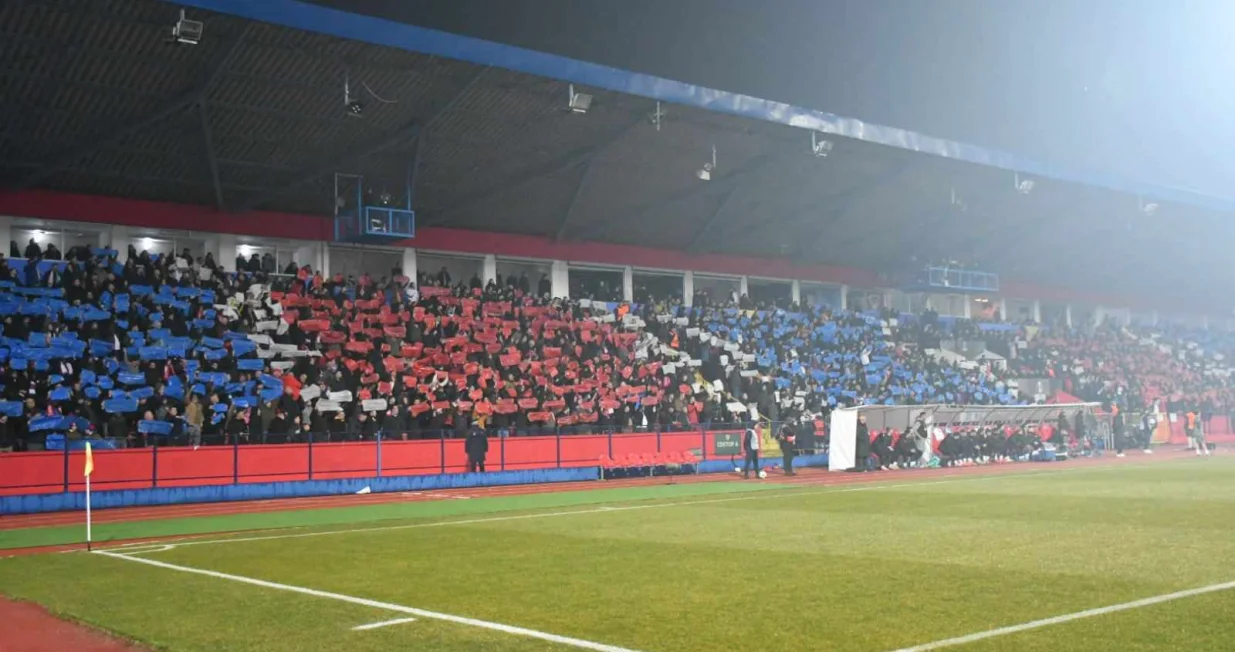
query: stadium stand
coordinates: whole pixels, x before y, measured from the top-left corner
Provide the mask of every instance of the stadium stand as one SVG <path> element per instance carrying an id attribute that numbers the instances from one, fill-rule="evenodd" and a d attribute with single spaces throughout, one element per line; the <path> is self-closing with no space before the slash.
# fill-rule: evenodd
<path id="1" fill-rule="evenodd" d="M 670 299 L 642 305 L 590 299 L 550 300 L 543 277 L 533 293 L 527 274 L 481 283 L 478 276 L 456 283 L 447 270 L 420 274 L 414 285 L 396 269 L 387 277 L 329 278 L 291 263 L 279 273 L 272 257 L 237 258 L 237 273 L 227 273 L 210 257 L 154 255 L 131 248 L 123 266 L 112 250 L 74 247 L 65 256 L 31 242 L 20 257 L 0 261 L 0 312 L 4 317 L 1 419 L 4 449 L 61 449 L 87 437 L 106 447 L 350 441 L 373 439 L 463 438 L 475 426 L 500 436 L 682 430 L 755 421 L 823 423 L 831 409 L 863 405 L 925 404 L 1014 405 L 1036 398 L 1017 394 L 1013 378 L 1061 378 L 1065 393 L 1130 411 L 1198 412 L 1205 421 L 1229 411 L 1234 396 L 1222 361 L 1235 352 L 1230 334 L 1207 330 L 1107 324 L 1094 328 L 1075 328 L 944 317 L 929 310 L 919 315 L 754 302 L 744 296 L 719 301 L 703 294 L 692 308 Z M 982 340 L 1005 364 L 959 361 L 940 352 L 942 340 Z"/>
<path id="2" fill-rule="evenodd" d="M 114 250 L 73 250 L 67 262 L 33 259 L 4 261 L 0 310 L 4 315 L 4 438 L 11 448 L 63 447 L 65 439 L 103 436 L 110 446 L 297 441 L 313 435 L 317 441 L 371 439 L 378 431 L 399 439 L 463 435 L 474 423 L 508 434 L 684 427 L 687 423 L 688 366 L 678 368 L 628 305 L 558 301 L 528 293 L 520 283 L 471 288 L 441 275 L 409 294 L 406 277 L 324 278 L 303 267 L 293 275 L 276 275 L 256 257 L 241 273 L 226 274 L 209 258 L 163 257 L 132 251 L 125 265 L 116 264 Z"/>

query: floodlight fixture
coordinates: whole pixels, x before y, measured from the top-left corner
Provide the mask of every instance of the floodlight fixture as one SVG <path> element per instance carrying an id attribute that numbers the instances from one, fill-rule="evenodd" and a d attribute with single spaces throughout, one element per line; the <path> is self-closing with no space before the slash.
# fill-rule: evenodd
<path id="1" fill-rule="evenodd" d="M 344 98 L 344 104 L 347 114 L 352 117 L 361 117 L 365 108 L 363 103 L 356 99 L 350 92 L 350 76 L 345 73 Z"/>
<path id="2" fill-rule="evenodd" d="M 584 93 L 577 93 L 574 88 L 573 84 L 570 84 L 568 88 L 569 93 L 568 108 L 572 113 L 585 114 L 589 110 L 593 100 L 593 95 Z"/>
<path id="3" fill-rule="evenodd" d="M 1155 215 L 1160 208 L 1160 204 L 1152 201 L 1146 202 L 1144 198 L 1138 197 L 1139 210 L 1146 215 L 1151 217 Z"/>
<path id="4" fill-rule="evenodd" d="M 200 21 L 187 19 L 185 10 L 181 8 L 179 20 L 171 27 L 171 36 L 169 41 L 182 44 L 195 45 L 199 43 L 202 37 L 204 30 L 204 24 Z"/>
<path id="5" fill-rule="evenodd" d="M 701 168 L 697 170 L 695 174 L 697 178 L 703 181 L 710 181 L 712 173 L 715 171 L 717 163 L 717 154 L 715 144 L 712 147 L 712 154 L 710 162 L 706 162 Z"/>
<path id="6" fill-rule="evenodd" d="M 1031 194 L 1035 186 L 1035 181 L 1031 179 L 1019 177 L 1019 174 L 1014 174 L 1014 185 L 1018 193 L 1025 195 Z"/>
<path id="7" fill-rule="evenodd" d="M 967 212 L 968 206 L 961 196 L 957 192 L 954 187 L 950 189 L 950 205 L 960 212 L 964 213 Z"/>
<path id="8" fill-rule="evenodd" d="M 816 157 L 825 158 L 830 154 L 833 149 L 834 145 L 832 141 L 825 138 L 821 138 L 819 132 L 812 131 L 812 151 Z"/>
<path id="9" fill-rule="evenodd" d="M 660 131 L 666 114 L 663 109 L 660 101 L 656 101 L 654 112 L 648 115 L 649 121 L 654 127 L 656 131 Z"/>

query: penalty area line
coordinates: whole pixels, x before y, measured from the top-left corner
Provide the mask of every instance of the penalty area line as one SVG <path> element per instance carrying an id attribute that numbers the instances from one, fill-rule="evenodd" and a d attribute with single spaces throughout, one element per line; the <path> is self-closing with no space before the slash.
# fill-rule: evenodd
<path id="1" fill-rule="evenodd" d="M 638 652 L 631 649 L 510 625 L 476 619 L 330 592 L 175 564 L 96 549 L 93 554 L 180 572 L 205 576 L 265 588 L 332 600 L 400 613 L 415 617 L 443 621 L 471 627 L 492 630 L 512 635 L 536 639 L 596 652 Z"/>
<path id="2" fill-rule="evenodd" d="M 975 642 L 988 639 L 1099 616 L 1145 607 L 1207 594 L 1235 589 L 1235 581 L 1233 581 L 1160 595 L 1119 604 L 1096 608 L 1010 626 L 998 628 L 954 638 L 946 639 L 899 649 L 893 652 L 926 652 Z"/>

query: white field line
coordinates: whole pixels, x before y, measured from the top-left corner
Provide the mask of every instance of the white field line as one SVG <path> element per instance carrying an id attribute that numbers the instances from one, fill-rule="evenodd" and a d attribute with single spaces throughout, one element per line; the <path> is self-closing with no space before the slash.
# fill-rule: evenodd
<path id="1" fill-rule="evenodd" d="M 406 606 L 302 587 L 174 564 L 105 551 L 94 551 L 95 554 L 180 572 L 194 574 L 272 589 L 327 599 L 405 614 L 413 617 L 437 620 L 473 627 L 492 630 L 512 635 L 532 638 L 597 652 L 637 652 L 630 649 L 509 625 L 420 609 Z"/>
<path id="2" fill-rule="evenodd" d="M 1103 615 L 1145 607 L 1211 593 L 1235 589 L 1235 581 L 1186 590 L 1104 607 L 1096 608 L 967 635 L 923 644 L 897 650 L 894 652 L 924 652 L 971 643 L 992 638 Z"/>
<path id="3" fill-rule="evenodd" d="M 417 619 L 413 617 L 409 617 L 405 618 L 402 618 L 378 622 L 360 625 L 351 628 L 352 631 L 365 631 L 393 625 L 403 624 L 416 621 Z"/>
<path id="4" fill-rule="evenodd" d="M 867 485 L 852 486 L 834 485 L 824 488 L 805 491 L 783 491 L 771 490 L 721 498 L 626 505 L 607 505 L 586 509 L 441 521 L 361 528 L 216 539 L 193 539 L 179 542 L 175 540 L 125 547 L 121 550 L 126 554 L 147 554 L 166 551 L 179 547 L 275 540 L 348 534 L 468 525 L 650 509 L 704 505 L 777 498 L 839 493 L 848 493 L 988 480 L 1018 478 L 1076 472 L 1094 472 L 1142 466 L 1126 464 L 1107 467 L 1074 467 L 1067 469 L 1032 471 L 1023 473 L 989 474 L 966 477 L 955 477 L 939 480 L 892 483 L 871 483 Z M 115 547 L 108 550 L 119 550 Z"/>

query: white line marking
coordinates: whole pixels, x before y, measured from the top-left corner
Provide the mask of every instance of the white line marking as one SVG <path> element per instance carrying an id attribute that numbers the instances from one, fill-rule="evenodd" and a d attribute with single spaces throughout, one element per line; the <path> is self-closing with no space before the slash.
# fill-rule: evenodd
<path id="1" fill-rule="evenodd" d="M 413 617 L 406 617 L 408 618 L 403 618 L 360 625 L 351 628 L 352 631 L 364 631 L 389 626 L 408 623 L 416 621 L 417 619 Z"/>
<path id="2" fill-rule="evenodd" d="M 995 629 L 959 637 L 937 641 L 897 650 L 894 652 L 923 652 L 961 645 L 996 637 L 1102 615 L 1150 606 L 1205 594 L 1235 589 L 1235 581 L 1232 581 L 1138 600 L 1109 606 L 1091 609 L 1073 613 Z"/>
<path id="3" fill-rule="evenodd" d="M 509 625 L 431 611 L 395 604 L 252 578 L 174 564 L 105 551 L 93 551 L 99 555 L 186 573 L 195 574 L 271 589 L 328 599 L 406 614 L 416 617 L 438 620 L 474 627 L 492 630 L 514 635 L 537 639 L 597 652 L 637 652 L 630 649 Z"/>
<path id="4" fill-rule="evenodd" d="M 723 498 L 615 506 L 605 505 L 588 509 L 488 517 L 373 527 L 234 538 L 189 540 L 168 545 L 176 547 L 275 540 L 348 534 L 479 524 L 625 511 L 714 504 L 765 499 L 839 493 L 849 493 L 911 487 L 921 487 L 944 484 L 1049 475 L 1078 471 L 1096 472 L 1119 468 L 1128 468 L 1134 465 L 1033 471 L 1011 474 L 988 474 L 969 477 L 953 477 L 941 480 L 894 483 L 874 483 L 853 487 L 833 485 L 824 488 L 805 491 L 783 490 L 761 491 Z"/>

